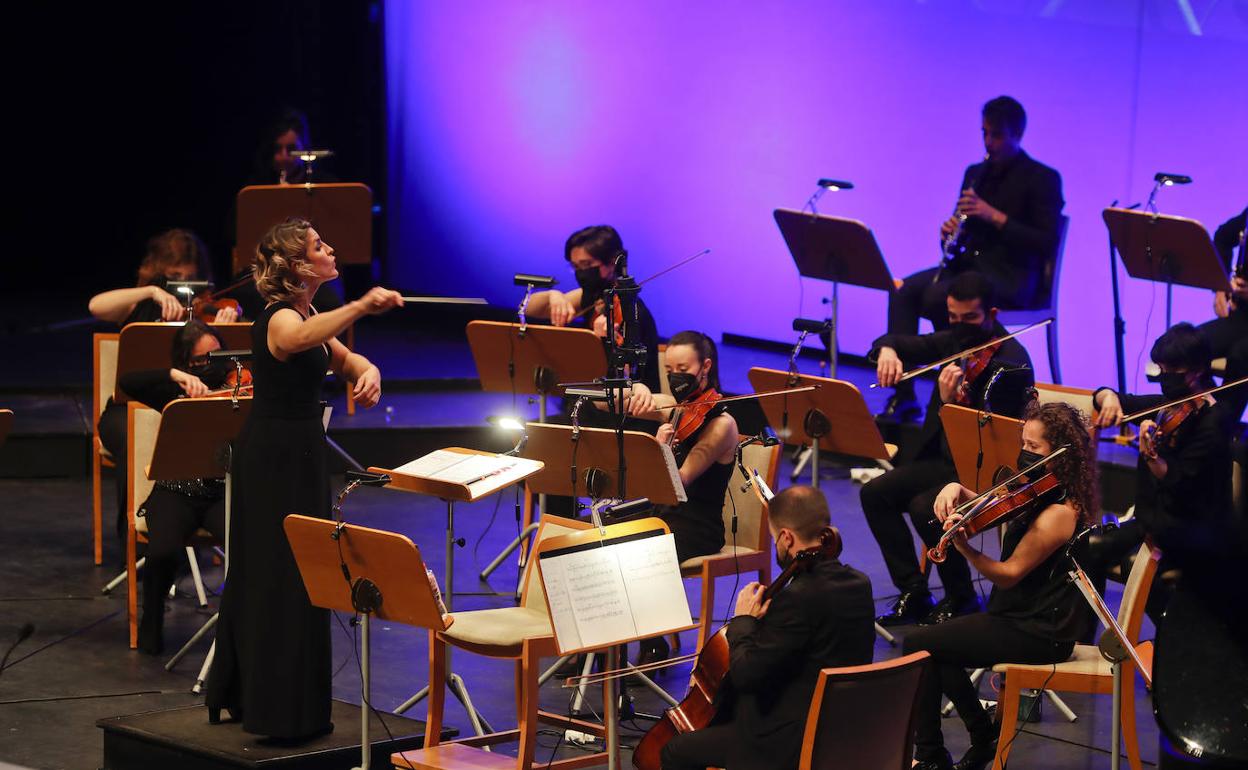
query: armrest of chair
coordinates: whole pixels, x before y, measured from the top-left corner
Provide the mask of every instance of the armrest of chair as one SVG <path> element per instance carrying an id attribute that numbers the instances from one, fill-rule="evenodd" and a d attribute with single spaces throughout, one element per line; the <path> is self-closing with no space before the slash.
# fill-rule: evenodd
<path id="1" fill-rule="evenodd" d="M 700 566 L 700 573 L 704 579 L 709 579 L 761 569 L 770 563 L 771 554 L 763 551 L 752 551 L 745 553 L 735 554 L 723 554 L 707 557 Z"/>

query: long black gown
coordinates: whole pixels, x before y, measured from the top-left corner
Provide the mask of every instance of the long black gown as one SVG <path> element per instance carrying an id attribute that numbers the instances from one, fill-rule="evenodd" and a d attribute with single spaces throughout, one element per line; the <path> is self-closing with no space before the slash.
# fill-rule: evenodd
<path id="1" fill-rule="evenodd" d="M 267 349 L 267 328 L 272 315 L 290 303 L 275 303 L 264 310 L 252 328 L 254 400 L 252 412 L 235 447 L 228 580 L 222 597 L 215 658 L 208 683 L 207 706 L 241 710 L 244 731 L 289 740 L 310 736 L 330 728 L 332 655 L 328 611 L 311 606 L 282 526 L 284 517 L 292 513 L 329 518 L 330 493 L 321 402 L 321 386 L 329 361 L 328 349 L 321 345 L 278 362 Z"/>

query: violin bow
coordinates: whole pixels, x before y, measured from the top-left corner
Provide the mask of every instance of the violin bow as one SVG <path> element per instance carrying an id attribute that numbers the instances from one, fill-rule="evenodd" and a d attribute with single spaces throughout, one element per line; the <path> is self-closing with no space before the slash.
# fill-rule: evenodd
<path id="1" fill-rule="evenodd" d="M 924 373 L 938 368 L 990 347 L 1020 336 L 1052 323 L 1053 319 L 1049 318 L 1033 324 L 1013 333 L 1002 336 L 964 350 L 937 361 L 904 373 L 900 376 L 898 383 L 911 379 Z M 878 382 L 870 384 L 869 389 L 881 387 Z"/>
<path id="2" fill-rule="evenodd" d="M 638 283 L 638 287 L 642 286 L 667 273 L 677 269 L 711 252 L 711 248 L 705 248 L 700 251 L 673 264 L 646 278 Z M 579 311 L 572 318 L 572 320 L 582 317 L 596 307 L 597 301 Z"/>
<path id="3" fill-rule="evenodd" d="M 1119 423 L 1126 423 L 1142 417 L 1150 415 L 1171 407 L 1193 400 L 1199 399 L 1217 392 L 1243 384 L 1248 381 L 1248 375 L 1233 382 L 1224 384 L 1219 386 L 1156 406 L 1122 417 Z"/>
<path id="4" fill-rule="evenodd" d="M 708 408 L 722 404 L 756 398 L 791 394 L 816 390 L 819 386 L 811 385 L 806 386 L 754 393 L 722 398 L 718 400 L 708 404 Z M 655 407 L 653 411 L 662 411 L 671 409 L 690 408 L 695 404 L 679 403 L 674 405 Z"/>

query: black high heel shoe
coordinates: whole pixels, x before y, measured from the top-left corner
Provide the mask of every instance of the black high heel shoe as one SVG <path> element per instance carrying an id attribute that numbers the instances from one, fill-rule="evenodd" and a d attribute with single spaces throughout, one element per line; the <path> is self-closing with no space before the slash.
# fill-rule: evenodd
<path id="1" fill-rule="evenodd" d="M 224 720 L 221 719 L 221 707 L 209 707 L 208 708 L 208 724 L 215 725 L 225 722 L 242 722 L 242 717 L 241 710 L 230 707 L 226 707 L 226 711 L 228 715 L 228 719 Z"/>

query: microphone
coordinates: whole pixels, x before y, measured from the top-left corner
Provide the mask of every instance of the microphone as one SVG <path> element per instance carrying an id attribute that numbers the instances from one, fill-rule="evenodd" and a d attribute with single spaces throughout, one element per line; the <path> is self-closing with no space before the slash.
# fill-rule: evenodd
<path id="1" fill-rule="evenodd" d="M 854 189 L 853 183 L 848 181 L 833 179 L 822 178 L 817 181 L 817 186 L 826 190 L 833 191 Z"/>
<path id="2" fill-rule="evenodd" d="M 608 516 L 615 518 L 619 518 L 631 516 L 639 514 L 648 510 L 653 506 L 647 497 L 642 497 L 631 500 L 618 502 L 607 506 L 601 509 L 601 514 L 604 518 Z"/>
<path id="3" fill-rule="evenodd" d="M 830 319 L 821 321 L 817 320 L 801 318 L 795 318 L 792 324 L 792 331 L 817 334 L 830 330 L 831 326 Z"/>
<path id="4" fill-rule="evenodd" d="M 557 280 L 553 276 L 519 273 L 513 276 L 514 285 L 519 286 L 531 286 L 535 288 L 550 288 L 557 284 Z"/>
<path id="5" fill-rule="evenodd" d="M 1154 177 L 1154 181 L 1159 184 L 1167 186 L 1191 184 L 1192 178 L 1186 175 L 1157 172 Z"/>

